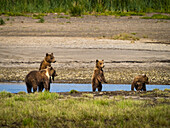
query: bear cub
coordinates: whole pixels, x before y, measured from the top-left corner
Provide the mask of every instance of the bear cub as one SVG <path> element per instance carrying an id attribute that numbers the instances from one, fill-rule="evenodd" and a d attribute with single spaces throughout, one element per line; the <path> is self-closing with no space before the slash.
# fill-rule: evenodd
<path id="1" fill-rule="evenodd" d="M 104 64 L 104 60 L 96 60 L 96 65 L 93 72 L 92 79 L 92 88 L 93 92 L 95 92 L 97 87 L 99 92 L 100 91 L 102 90 L 102 82 L 103 82 L 107 83 L 104 76 L 104 70 L 103 72 Z"/>
<path id="2" fill-rule="evenodd" d="M 49 54 L 50 53 L 46 53 L 46 55 L 43 61 L 41 62 L 39 70 L 46 69 L 48 65 L 50 67 L 51 67 L 51 63 L 55 63 L 56 62 L 54 57 L 53 53 Z"/>
<path id="3" fill-rule="evenodd" d="M 47 67 L 47 68 L 40 71 L 33 71 L 29 72 L 25 78 L 25 81 L 27 88 L 28 93 L 31 93 L 31 89 L 33 88 L 33 92 L 37 91 L 37 87 L 38 89 L 38 91 L 41 92 L 43 92 L 41 91 L 45 88 L 46 91 L 49 91 L 50 90 L 50 86 L 49 81 L 51 76 L 54 75 L 52 76 L 57 76 L 56 71 L 51 67 Z"/>
<path id="4" fill-rule="evenodd" d="M 131 91 L 134 91 L 134 87 L 137 91 L 143 91 L 141 90 L 146 91 L 146 84 L 149 84 L 148 78 L 144 73 L 143 75 L 139 75 L 135 77 L 131 85 Z"/>

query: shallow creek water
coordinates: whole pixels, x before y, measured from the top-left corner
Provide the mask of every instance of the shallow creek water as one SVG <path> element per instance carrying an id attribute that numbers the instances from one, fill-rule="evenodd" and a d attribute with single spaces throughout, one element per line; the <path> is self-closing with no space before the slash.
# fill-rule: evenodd
<path id="1" fill-rule="evenodd" d="M 73 83 L 69 84 L 63 83 L 52 83 L 51 86 L 50 92 L 68 92 L 72 90 L 83 91 L 81 92 L 86 91 L 92 91 L 92 89 L 91 84 L 77 84 Z M 13 93 L 17 93 L 23 91 L 27 92 L 26 86 L 25 83 L 0 83 L 0 92 L 3 91 L 5 91 Z M 131 89 L 131 85 L 129 84 L 103 84 L 103 88 L 102 91 L 121 91 L 119 90 L 130 91 Z M 152 90 L 156 88 L 160 90 L 163 90 L 167 88 L 168 89 L 170 89 L 170 85 L 146 85 L 147 90 Z"/>

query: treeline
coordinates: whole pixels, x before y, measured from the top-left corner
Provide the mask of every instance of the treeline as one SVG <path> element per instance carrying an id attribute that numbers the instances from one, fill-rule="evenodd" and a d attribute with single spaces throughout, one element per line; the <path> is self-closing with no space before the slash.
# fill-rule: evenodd
<path id="1" fill-rule="evenodd" d="M 74 8 L 78 8 L 77 10 L 83 12 L 81 13 L 101 12 L 111 11 L 112 12 L 163 12 L 170 13 L 170 0 L 0 0 L 0 11 L 1 13 L 10 12 L 30 13 L 36 13 L 34 12 L 40 13 L 44 13 L 49 12 L 53 13 L 54 12 L 68 12 Z"/>

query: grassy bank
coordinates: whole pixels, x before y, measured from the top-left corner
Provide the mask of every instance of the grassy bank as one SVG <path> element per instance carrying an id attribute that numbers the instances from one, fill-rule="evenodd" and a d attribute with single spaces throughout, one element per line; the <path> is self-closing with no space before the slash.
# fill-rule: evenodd
<path id="1" fill-rule="evenodd" d="M 111 11 L 112 12 L 165 12 L 169 13 L 170 11 L 169 6 L 170 8 L 170 4 L 169 0 L 1 0 L 0 3 L 0 12 L 4 13 L 7 12 L 13 12 L 26 13 L 31 13 L 40 12 L 38 13 L 47 12 L 52 12 L 50 13 L 57 12 L 63 12 L 70 13 L 73 15 L 79 15 L 87 13 L 96 12 L 101 12 L 99 13 Z"/>
<path id="2" fill-rule="evenodd" d="M 47 93 L 49 92 L 30 94 L 13 94 L 5 92 L 0 92 L 0 104 L 1 108 L 0 113 L 0 127 L 134 127 L 147 128 L 155 127 L 159 128 L 164 127 L 170 127 L 170 121 L 169 123 L 170 113 L 169 107 L 170 99 L 161 98 L 154 100 L 140 100 L 126 99 L 122 96 L 115 96 L 111 98 L 107 98 L 107 96 L 103 96 L 99 98 L 94 98 L 93 94 L 85 94 L 81 97 L 74 98 L 70 96 L 66 96 L 60 95 L 56 93 Z"/>

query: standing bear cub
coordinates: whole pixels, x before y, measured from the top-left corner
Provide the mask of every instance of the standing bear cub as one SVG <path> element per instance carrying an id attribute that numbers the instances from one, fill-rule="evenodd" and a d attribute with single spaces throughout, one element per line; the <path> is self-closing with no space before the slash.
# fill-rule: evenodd
<path id="1" fill-rule="evenodd" d="M 132 83 L 131 87 L 131 91 L 134 91 L 134 87 L 137 91 L 143 91 L 141 90 L 146 91 L 146 84 L 149 84 L 148 79 L 148 78 L 144 73 L 143 75 L 139 75 L 135 77 Z"/>
<path id="2" fill-rule="evenodd" d="M 30 94 L 33 87 L 33 92 L 37 91 L 37 87 L 38 89 L 38 91 L 41 92 L 43 92 L 41 91 L 45 88 L 46 91 L 49 91 L 50 90 L 50 86 L 49 82 L 50 78 L 52 75 L 57 76 L 56 71 L 51 67 L 47 67 L 47 68 L 40 71 L 32 71 L 28 73 L 25 79 L 25 81 L 27 88 L 28 94 L 29 92 Z"/>
<path id="3" fill-rule="evenodd" d="M 94 69 L 94 71 L 92 77 L 92 89 L 94 93 L 96 90 L 97 87 L 99 92 L 100 91 L 102 90 L 102 82 L 103 82 L 107 83 L 105 79 L 103 70 L 104 66 L 104 60 L 96 60 L 96 65 Z"/>
<path id="4" fill-rule="evenodd" d="M 53 53 L 49 54 L 50 53 L 46 53 L 46 55 L 43 61 L 41 62 L 39 70 L 44 69 L 48 68 L 47 67 L 47 66 L 51 67 L 51 63 L 55 63 L 56 62 L 54 57 Z"/>

